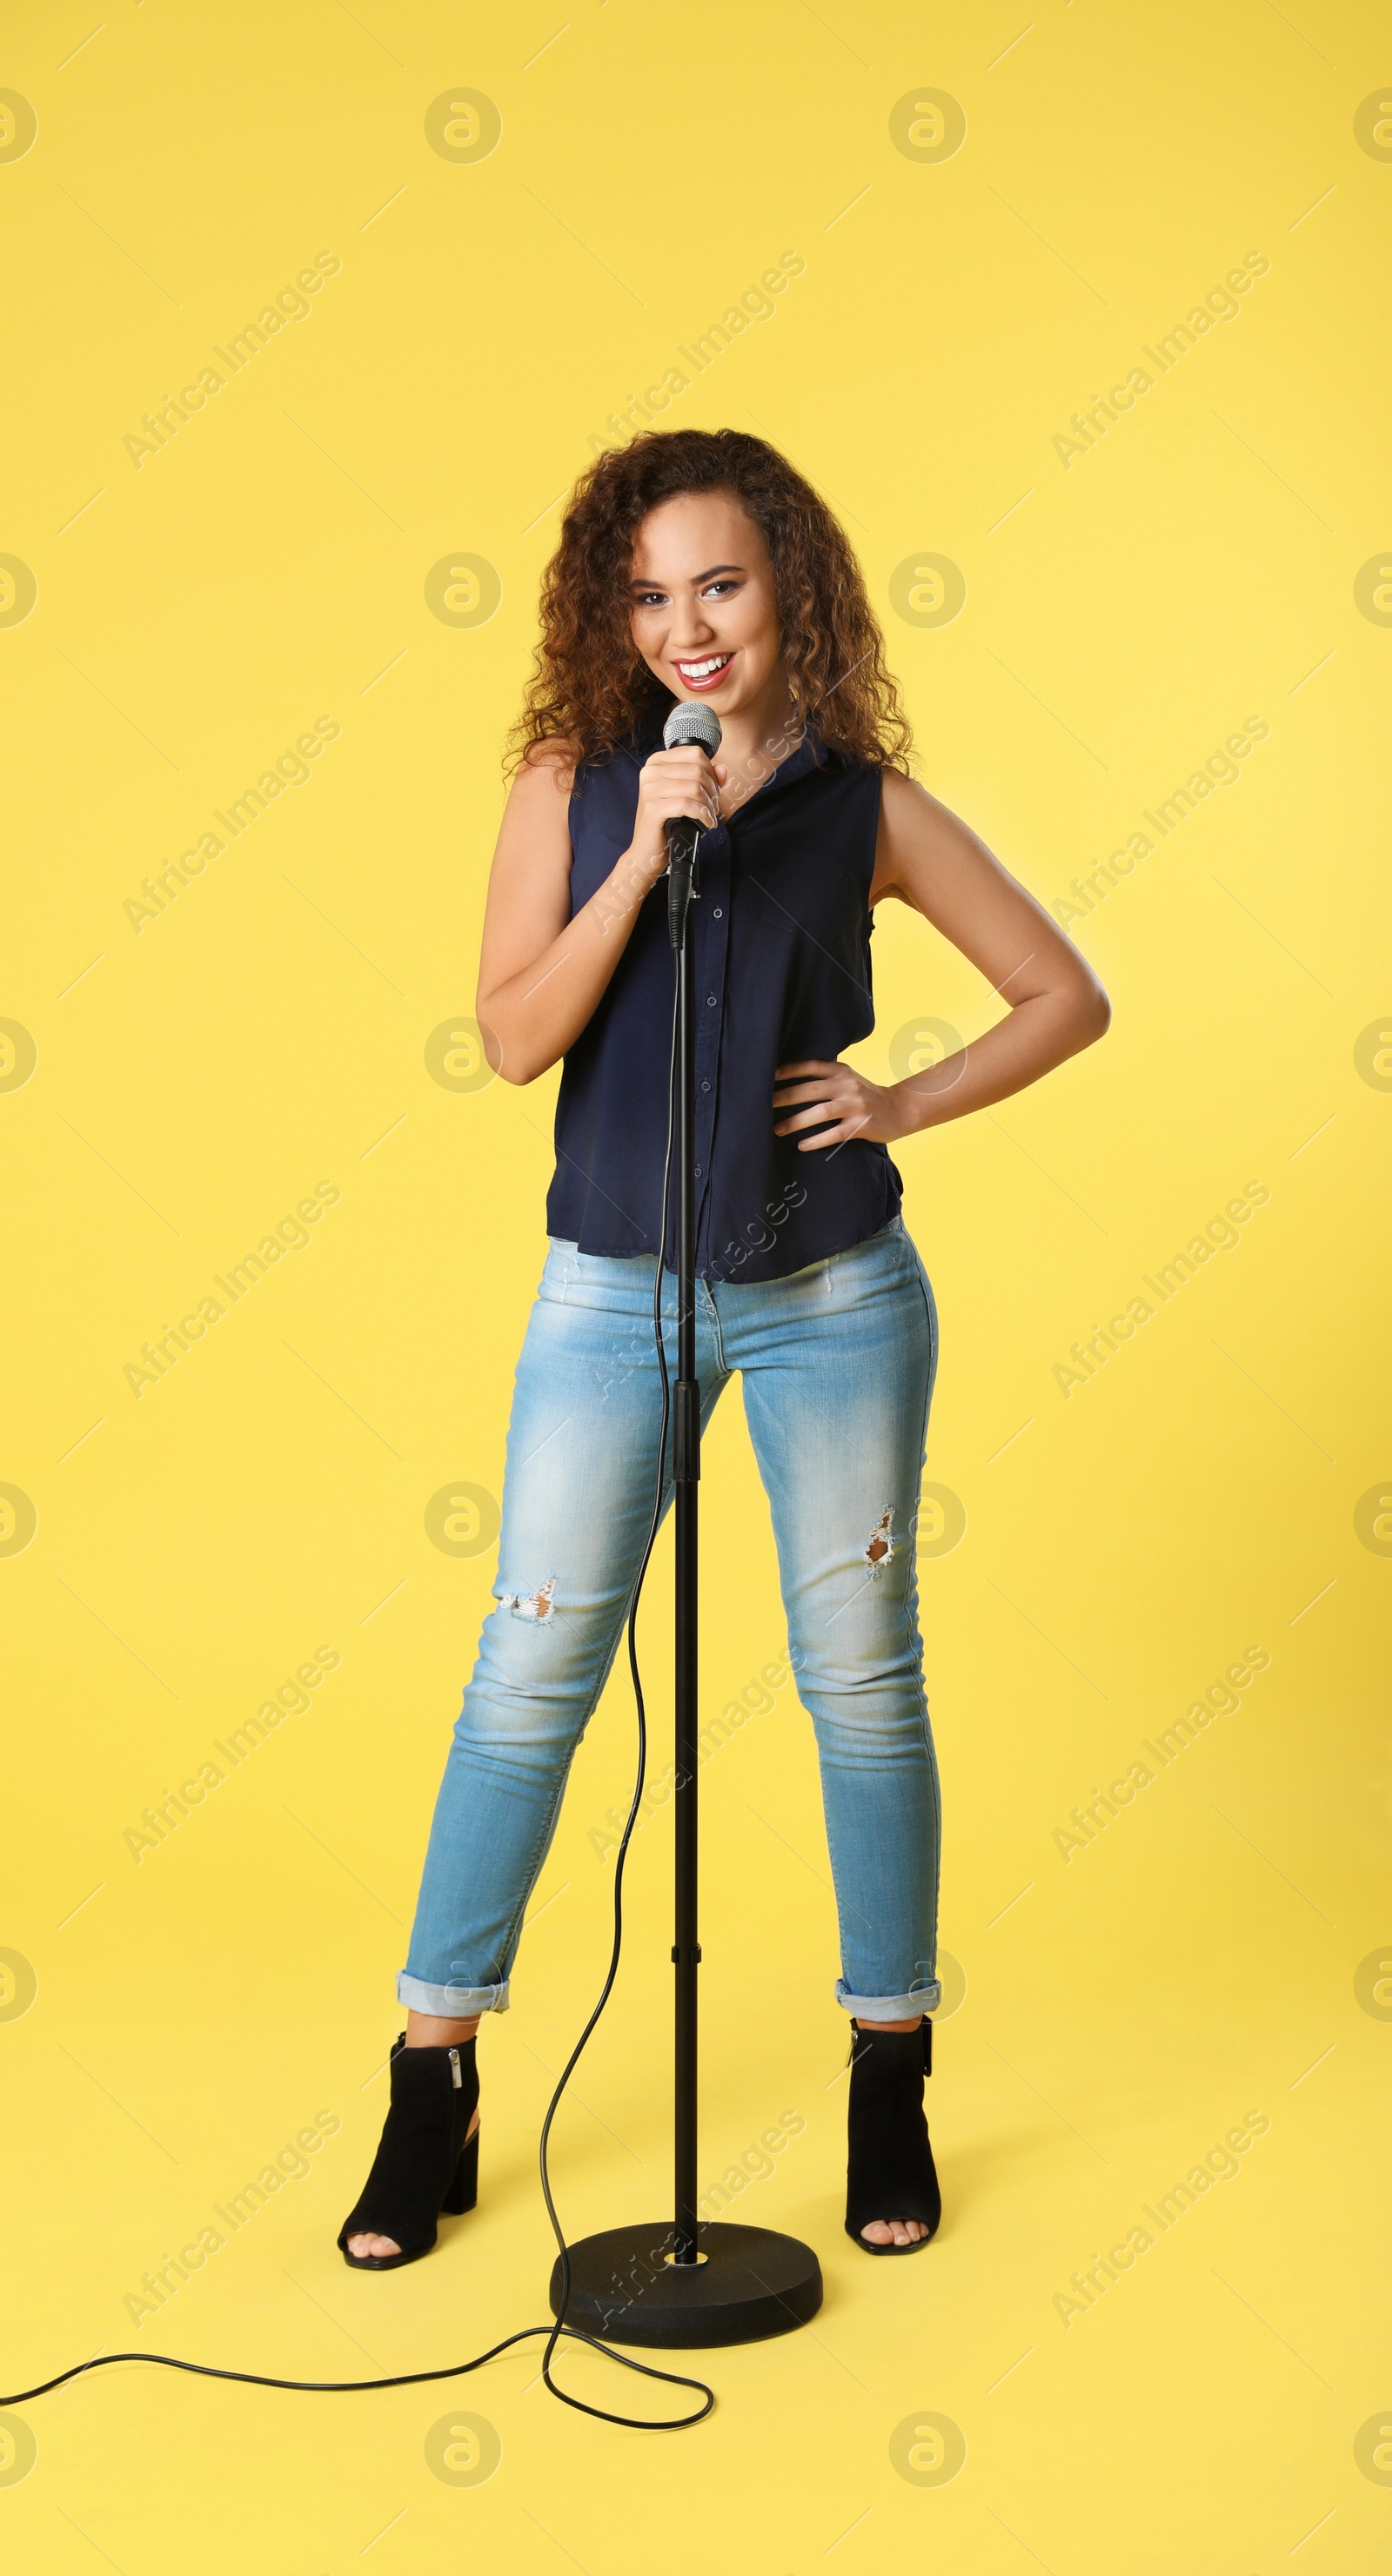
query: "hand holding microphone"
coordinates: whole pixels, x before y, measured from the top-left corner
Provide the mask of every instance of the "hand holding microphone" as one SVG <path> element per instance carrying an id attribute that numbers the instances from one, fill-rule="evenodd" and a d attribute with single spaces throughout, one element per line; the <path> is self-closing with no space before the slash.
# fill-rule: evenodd
<path id="1" fill-rule="evenodd" d="M 679 766 L 686 797 L 677 813 L 668 812 L 664 822 L 669 881 L 669 928 L 673 949 L 680 949 L 694 886 L 697 846 L 702 828 L 714 828 L 719 819 L 719 788 L 728 774 L 724 764 L 714 764 L 713 756 L 721 741 L 721 722 L 711 707 L 687 702 L 673 708 L 664 726 L 664 755 L 653 756 L 672 768 L 675 786 Z M 699 766 L 692 775 L 689 766 L 693 753 Z"/>
<path id="2" fill-rule="evenodd" d="M 632 845 L 634 856 L 652 870 L 652 883 L 666 869 L 668 858 L 666 832 L 669 824 L 689 818 L 705 830 L 716 827 L 719 795 L 728 775 L 725 765 L 711 758 L 720 741 L 719 723 L 712 710 L 683 706 L 673 709 L 666 727 L 667 747 L 651 755 L 641 771 Z M 677 720 L 695 715 L 701 718 L 701 735 L 671 734 Z"/>

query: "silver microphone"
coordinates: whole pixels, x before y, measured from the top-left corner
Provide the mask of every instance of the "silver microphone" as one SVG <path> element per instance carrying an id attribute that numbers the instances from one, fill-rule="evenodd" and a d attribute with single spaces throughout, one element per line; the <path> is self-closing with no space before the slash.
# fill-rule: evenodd
<path id="1" fill-rule="evenodd" d="M 664 727 L 664 747 L 670 749 L 695 741 L 712 759 L 723 737 L 720 719 L 713 708 L 698 702 L 680 702 L 670 712 Z"/>
<path id="2" fill-rule="evenodd" d="M 695 818 L 670 819 L 665 826 L 669 881 L 669 930 L 673 949 L 681 948 L 693 886 L 697 845 L 702 827 Z M 719 717 L 712 708 L 695 702 L 681 702 L 671 710 L 664 727 L 664 747 L 670 749 L 694 743 L 713 759 L 723 737 Z"/>

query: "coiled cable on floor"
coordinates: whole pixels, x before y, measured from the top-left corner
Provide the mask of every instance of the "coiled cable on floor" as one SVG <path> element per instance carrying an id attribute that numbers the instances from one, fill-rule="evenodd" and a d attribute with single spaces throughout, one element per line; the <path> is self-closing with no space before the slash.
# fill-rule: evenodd
<path id="1" fill-rule="evenodd" d="M 616 1855 L 611 1953 L 600 1994 L 555 2086 L 542 2124 L 539 2147 L 540 2177 L 546 2209 L 558 2246 L 561 2275 L 559 2312 L 554 2322 L 518 2330 L 470 2360 L 440 2368 L 351 2381 L 310 2382 L 224 2368 L 153 2352 L 100 2353 L 33 2387 L 0 2397 L 0 2409 L 17 2406 L 43 2396 L 85 2373 L 122 2363 L 140 2363 L 243 2384 L 308 2393 L 364 2392 L 439 2381 L 470 2374 L 515 2345 L 538 2335 L 547 2337 L 541 2376 L 552 2397 L 599 2420 L 630 2429 L 683 2429 L 702 2422 L 715 2407 L 715 2393 L 706 2382 L 642 2363 L 605 2341 L 563 2323 L 570 2292 L 570 2253 L 553 2198 L 549 2166 L 550 2133 L 566 2088 L 610 1998 L 621 1959 L 623 1932 L 623 1874 L 646 1780 L 647 1719 L 637 1648 L 637 1619 L 641 1592 L 661 1522 L 671 1410 L 670 1379 L 663 1338 L 662 1299 L 675 1129 L 679 1021 L 677 979 L 675 974 L 660 1230 L 654 1281 L 653 1326 L 661 1386 L 661 1413 L 653 1510 L 629 1605 L 626 1639 L 637 1714 L 637 1758 L 632 1798 Z M 552 2376 L 551 2364 L 562 2339 L 585 2345 L 640 2375 L 699 2393 L 703 2401 L 693 2412 L 674 2418 L 635 2418 L 602 2409 L 562 2389 Z"/>

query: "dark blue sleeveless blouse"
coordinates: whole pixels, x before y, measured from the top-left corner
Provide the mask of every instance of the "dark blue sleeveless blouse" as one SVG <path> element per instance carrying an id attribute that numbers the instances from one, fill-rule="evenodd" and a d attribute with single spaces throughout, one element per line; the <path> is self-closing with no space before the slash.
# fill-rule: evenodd
<path id="1" fill-rule="evenodd" d="M 693 904 L 696 977 L 697 1272 L 704 1278 L 739 1284 L 777 1280 L 875 1235 L 899 1213 L 901 1180 L 883 1144 L 860 1139 L 810 1154 L 774 1134 L 774 1067 L 805 1058 L 833 1059 L 873 1030 L 869 905 L 881 796 L 881 771 L 841 755 L 809 728 L 802 742 L 720 828 L 701 836 L 698 901 Z M 623 957 L 590 1022 L 565 1057 L 555 1119 L 556 1172 L 547 1199 L 547 1233 L 593 1255 L 628 1257 L 655 1252 L 659 1235 L 675 961 L 668 941 L 666 878 L 647 894 Z M 580 767 L 570 801 L 572 916 L 598 890 L 632 840 L 641 765 L 662 742 L 664 708 L 609 760 Z M 665 1261 L 675 1268 L 674 1210 Z"/>

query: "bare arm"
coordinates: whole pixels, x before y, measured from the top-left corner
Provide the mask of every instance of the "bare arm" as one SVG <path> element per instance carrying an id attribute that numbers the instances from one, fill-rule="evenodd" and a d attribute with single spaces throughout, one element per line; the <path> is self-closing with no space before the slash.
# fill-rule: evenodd
<path id="1" fill-rule="evenodd" d="M 628 944 L 642 901 L 666 868 L 664 822 L 685 815 L 714 824 L 725 770 L 694 746 L 654 754 L 642 769 L 633 840 L 589 902 L 571 916 L 569 806 L 574 761 L 566 745 L 525 762 L 512 788 L 502 820 L 488 888 L 476 1009 L 488 1061 L 510 1082 L 528 1084 L 560 1059 L 590 1021 Z"/>
<path id="2" fill-rule="evenodd" d="M 1105 1033 L 1111 1006 L 1090 967 L 1041 906 L 1000 864 L 973 831 L 917 784 L 889 770 L 885 772 L 871 904 L 892 896 L 914 908 L 970 959 L 1010 1008 L 984 1035 L 934 1067 L 889 1086 L 875 1085 L 847 1066 L 814 1059 L 777 1068 L 776 1134 L 820 1127 L 799 1149 L 808 1152 L 861 1136 L 886 1142 L 986 1107 L 1019 1091 Z"/>

